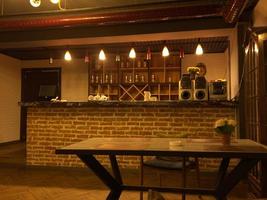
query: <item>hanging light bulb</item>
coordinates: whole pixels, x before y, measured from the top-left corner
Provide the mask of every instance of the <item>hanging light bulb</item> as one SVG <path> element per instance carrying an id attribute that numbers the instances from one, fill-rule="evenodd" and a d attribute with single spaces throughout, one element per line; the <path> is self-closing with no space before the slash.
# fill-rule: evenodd
<path id="1" fill-rule="evenodd" d="M 32 7 L 39 7 L 41 4 L 41 0 L 31 0 L 29 1 Z"/>
<path id="2" fill-rule="evenodd" d="M 99 54 L 99 60 L 103 60 L 102 61 L 106 60 L 106 57 L 104 52 L 102 48 Z"/>
<path id="3" fill-rule="evenodd" d="M 58 4 L 60 0 L 50 0 L 50 2 L 54 4 Z"/>
<path id="4" fill-rule="evenodd" d="M 162 56 L 165 57 L 169 56 L 170 54 L 168 49 L 165 45 L 162 51 Z"/>
<path id="5" fill-rule="evenodd" d="M 197 55 L 203 55 L 203 49 L 200 43 L 200 39 L 199 38 L 198 43 L 195 53 Z"/>
<path id="6" fill-rule="evenodd" d="M 64 59 L 67 61 L 71 61 L 72 59 L 72 57 L 69 51 L 67 50 L 64 56 Z"/>
<path id="7" fill-rule="evenodd" d="M 134 48 L 131 48 L 129 55 L 129 58 L 135 59 L 136 57 L 136 53 Z"/>

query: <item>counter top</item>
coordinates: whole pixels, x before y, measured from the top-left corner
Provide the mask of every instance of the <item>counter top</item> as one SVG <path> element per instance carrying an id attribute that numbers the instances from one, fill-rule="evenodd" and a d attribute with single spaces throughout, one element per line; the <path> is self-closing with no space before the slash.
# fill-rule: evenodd
<path id="1" fill-rule="evenodd" d="M 239 104 L 238 103 L 233 101 L 154 101 L 156 102 L 150 101 L 136 101 L 132 102 L 128 101 L 89 101 L 87 102 L 19 102 L 19 105 L 25 107 L 235 107 Z"/>

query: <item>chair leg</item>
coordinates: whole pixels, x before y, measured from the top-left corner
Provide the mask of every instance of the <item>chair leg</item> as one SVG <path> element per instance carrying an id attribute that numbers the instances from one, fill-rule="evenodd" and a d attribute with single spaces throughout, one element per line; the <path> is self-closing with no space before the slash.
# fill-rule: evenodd
<path id="1" fill-rule="evenodd" d="M 182 177 L 183 175 L 182 182 L 182 187 L 185 188 L 186 186 L 186 159 L 187 158 L 183 157 L 182 172 Z M 182 193 L 182 200 L 185 200 L 186 198 L 186 197 L 185 193 Z"/>
<path id="2" fill-rule="evenodd" d="M 143 186 L 144 182 L 144 176 L 143 161 L 143 156 L 140 156 L 140 173 L 139 177 L 140 181 L 140 185 Z M 143 200 L 143 191 L 140 191 L 140 200 Z"/>
<path id="3" fill-rule="evenodd" d="M 195 157 L 195 161 L 196 167 L 195 165 L 196 169 L 195 167 L 196 172 L 197 186 L 200 187 L 200 172 L 199 165 L 199 161 L 197 157 Z M 199 199 L 202 199 L 202 196 L 200 195 L 198 195 Z"/>

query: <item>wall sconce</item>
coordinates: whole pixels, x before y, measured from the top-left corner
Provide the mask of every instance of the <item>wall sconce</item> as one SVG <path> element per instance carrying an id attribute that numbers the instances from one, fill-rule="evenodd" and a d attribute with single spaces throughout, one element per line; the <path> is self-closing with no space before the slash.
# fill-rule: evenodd
<path id="1" fill-rule="evenodd" d="M 204 51 L 203 53 L 203 49 L 200 43 L 200 39 L 198 39 L 198 43 L 195 53 L 197 55 L 203 55 Z"/>
<path id="2" fill-rule="evenodd" d="M 67 61 L 71 61 L 72 59 L 72 57 L 69 51 L 68 50 L 65 52 L 64 59 Z"/>
<path id="3" fill-rule="evenodd" d="M 104 52 L 102 48 L 99 54 L 99 60 L 103 60 L 102 61 L 106 60 L 106 57 Z"/>
<path id="4" fill-rule="evenodd" d="M 167 46 L 164 46 L 164 47 L 162 51 L 162 56 L 165 57 L 169 56 L 170 54 L 168 49 Z"/>
<path id="5" fill-rule="evenodd" d="M 134 48 L 131 48 L 129 55 L 129 58 L 134 59 L 136 58 L 136 53 Z"/>

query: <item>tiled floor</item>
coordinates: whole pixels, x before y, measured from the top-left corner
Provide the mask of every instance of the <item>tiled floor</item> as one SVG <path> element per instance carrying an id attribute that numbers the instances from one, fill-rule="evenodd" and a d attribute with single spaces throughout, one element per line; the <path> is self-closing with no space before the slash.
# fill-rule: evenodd
<path id="1" fill-rule="evenodd" d="M 26 167 L 24 165 L 25 157 L 23 157 L 24 153 L 24 144 L 16 144 L 18 145 L 0 146 L 0 200 L 101 200 L 106 198 L 108 191 L 102 183 L 94 175 L 94 174 L 87 169 L 48 168 Z M 240 183 L 231 194 L 229 200 L 248 199 L 248 186 L 244 183 Z M 123 177 L 125 182 L 134 184 L 138 183 L 138 171 L 134 170 L 123 170 Z M 176 177 L 168 173 L 163 176 L 163 184 L 169 186 L 177 183 L 175 182 L 180 178 L 178 173 Z M 139 199 L 139 193 L 135 192 L 123 192 L 121 199 L 124 200 L 135 200 Z M 214 178 L 206 173 L 202 173 L 202 186 L 214 185 Z M 154 173 L 150 171 L 146 177 L 146 183 L 157 185 L 158 181 Z M 164 194 L 165 200 L 174 200 L 181 199 L 181 195 L 175 194 Z M 190 179 L 189 184 L 194 184 L 194 174 L 191 172 L 189 179 Z M 187 196 L 186 200 L 198 200 L 198 196 Z M 209 197 L 203 196 L 203 200 L 211 200 L 215 198 Z"/>

